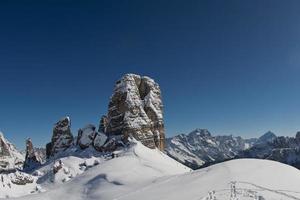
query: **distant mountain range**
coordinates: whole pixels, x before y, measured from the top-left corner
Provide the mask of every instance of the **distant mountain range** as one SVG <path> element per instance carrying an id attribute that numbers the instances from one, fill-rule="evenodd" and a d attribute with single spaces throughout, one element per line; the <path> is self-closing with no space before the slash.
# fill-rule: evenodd
<path id="1" fill-rule="evenodd" d="M 208 130 L 204 129 L 196 129 L 188 134 L 182 134 L 166 139 L 166 152 L 169 156 L 191 168 L 196 169 L 208 166 L 217 163 L 237 158 L 256 158 L 274 160 L 300 168 L 300 132 L 297 133 L 296 137 L 282 137 L 284 136 L 277 137 L 273 132 L 269 131 L 258 138 L 245 139 L 239 136 L 234 136 L 230 135 L 224 136 L 212 136 Z"/>

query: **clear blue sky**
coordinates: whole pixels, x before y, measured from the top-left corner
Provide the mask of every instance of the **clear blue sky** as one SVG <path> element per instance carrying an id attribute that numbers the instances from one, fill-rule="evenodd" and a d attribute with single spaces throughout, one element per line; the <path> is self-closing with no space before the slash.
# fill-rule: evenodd
<path id="1" fill-rule="evenodd" d="M 189 131 L 195 128 L 207 128 L 214 134 L 231 134 L 252 137 L 260 135 L 270 129 L 279 135 L 294 135 L 300 126 L 300 1 L 251 0 L 245 1 L 232 0 L 182 1 L 134 1 L 34 1 L 11 1 L 0 1 L 0 128 L 8 138 L 20 147 L 24 147 L 24 138 L 31 137 L 36 145 L 43 145 L 50 140 L 53 125 L 60 117 L 67 115 L 71 116 L 73 133 L 77 135 L 77 129 L 88 123 L 98 124 L 99 118 L 107 112 L 107 105 L 113 89 L 114 82 L 125 73 L 135 73 L 152 77 L 160 84 L 163 95 L 167 136 Z"/>

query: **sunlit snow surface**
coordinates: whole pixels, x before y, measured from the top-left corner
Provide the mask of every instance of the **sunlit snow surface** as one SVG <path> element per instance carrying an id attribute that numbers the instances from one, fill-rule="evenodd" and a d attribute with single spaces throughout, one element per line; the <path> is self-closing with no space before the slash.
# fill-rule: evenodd
<path id="1" fill-rule="evenodd" d="M 192 171 L 157 150 L 152 150 L 145 147 L 139 143 L 125 151 L 115 152 L 120 155 L 114 159 L 105 160 L 98 158 L 90 158 L 86 163 L 92 167 L 84 170 L 79 167 L 84 158 L 68 157 L 63 159 L 64 167 L 67 167 L 72 175 L 66 180 L 62 181 L 67 173 L 63 173 L 57 177 L 57 182 L 51 182 L 51 184 L 46 180 L 40 184 L 47 191 L 17 198 L 17 199 L 32 200 L 68 199 L 77 200 L 125 200 L 207 200 L 211 199 L 224 200 L 252 200 L 256 199 L 275 200 L 288 200 L 293 199 L 300 200 L 300 171 L 292 167 L 276 162 L 264 160 L 249 159 L 233 160 L 196 171 Z M 93 159 L 98 159 L 99 165 L 93 166 Z M 234 191 L 232 188 L 234 184 Z"/>

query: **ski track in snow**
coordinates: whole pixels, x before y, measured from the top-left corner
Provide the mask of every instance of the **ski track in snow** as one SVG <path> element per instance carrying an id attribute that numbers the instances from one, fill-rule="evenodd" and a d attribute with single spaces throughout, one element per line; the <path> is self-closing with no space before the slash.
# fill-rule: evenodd
<path id="1" fill-rule="evenodd" d="M 241 194 L 257 193 L 258 191 L 263 192 L 261 191 L 266 191 L 270 192 L 275 193 L 282 196 L 286 199 L 286 198 L 296 200 L 300 200 L 300 198 L 294 196 L 290 194 L 284 193 L 287 192 L 288 192 L 300 194 L 300 192 L 294 191 L 282 190 L 278 190 L 272 189 L 258 185 L 253 183 L 242 181 L 235 181 L 233 182 L 238 183 L 252 186 L 253 187 L 257 188 L 258 189 L 254 189 L 238 187 L 236 189 L 238 192 L 239 190 Z M 216 196 L 222 196 L 226 195 L 229 196 L 231 190 L 229 189 L 223 189 L 219 190 L 211 190 L 214 191 L 216 194 Z M 203 197 L 197 198 L 194 200 L 211 200 L 208 195 Z M 236 199 L 238 200 L 240 196 L 238 194 Z M 261 195 L 259 196 L 263 197 L 265 196 Z M 253 198 L 249 197 L 252 199 L 256 199 L 252 197 Z M 221 198 L 216 198 L 217 200 Z M 232 200 L 231 198 L 227 200 Z M 279 199 L 282 200 L 282 198 Z M 222 198 L 224 198 L 223 196 Z"/>
<path id="2" fill-rule="evenodd" d="M 258 184 L 252 184 L 254 183 L 239 181 L 241 182 L 237 182 L 237 183 L 241 183 L 251 185 L 262 190 L 264 190 L 272 192 L 286 197 L 296 200 L 300 200 L 300 198 L 294 196 L 286 193 L 282 192 L 282 190 L 276 190 L 272 189 L 257 185 Z M 291 191 L 289 192 L 293 192 L 295 191 Z M 299 192 L 294 192 L 297 193 Z"/>

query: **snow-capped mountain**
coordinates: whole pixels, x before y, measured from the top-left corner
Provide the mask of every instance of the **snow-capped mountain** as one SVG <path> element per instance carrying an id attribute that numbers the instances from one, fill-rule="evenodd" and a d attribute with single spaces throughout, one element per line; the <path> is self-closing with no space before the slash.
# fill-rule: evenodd
<path id="1" fill-rule="evenodd" d="M 24 157 L 16 148 L 16 147 L 5 138 L 2 132 L 0 132 L 0 172 L 3 171 L 7 171 L 14 170 L 14 169 L 22 167 L 24 161 Z"/>
<path id="2" fill-rule="evenodd" d="M 300 168 L 300 132 L 297 133 L 296 137 L 285 137 L 281 136 L 277 137 L 273 132 L 269 131 L 267 132 L 257 139 L 256 138 L 248 139 L 244 139 L 240 137 L 228 136 L 213 136 L 205 129 L 197 129 L 186 135 L 182 134 L 167 139 L 167 146 L 165 150 L 168 155 L 178 161 L 194 169 L 208 166 L 217 163 L 232 159 L 241 158 L 254 158 L 274 160 Z"/>
<path id="3" fill-rule="evenodd" d="M 175 136 L 166 140 L 166 151 L 168 155 L 180 162 L 194 169 L 205 166 L 222 161 L 234 158 L 239 152 L 248 148 L 252 146 L 256 141 L 255 139 L 246 140 L 240 137 L 235 137 L 231 135 L 227 136 L 212 136 L 208 130 L 204 129 L 195 129 L 195 130 L 186 135 L 182 134 Z"/>
<path id="4" fill-rule="evenodd" d="M 295 137 L 286 137 L 282 136 L 276 137 L 275 138 L 273 134 L 268 134 L 269 137 L 265 137 L 266 133 L 263 138 L 265 142 L 263 142 L 259 139 L 257 143 L 250 148 L 243 151 L 238 154 L 239 159 L 240 158 L 253 158 L 268 159 L 277 161 L 294 166 L 298 168 L 300 168 L 300 132 L 298 132 Z"/>

